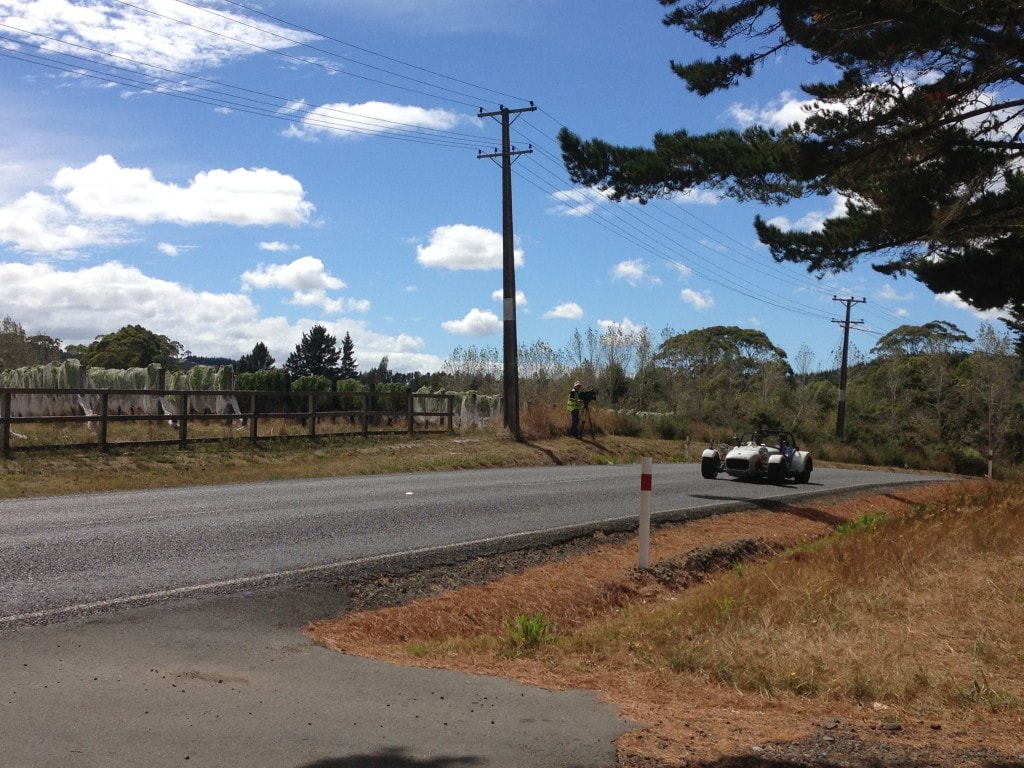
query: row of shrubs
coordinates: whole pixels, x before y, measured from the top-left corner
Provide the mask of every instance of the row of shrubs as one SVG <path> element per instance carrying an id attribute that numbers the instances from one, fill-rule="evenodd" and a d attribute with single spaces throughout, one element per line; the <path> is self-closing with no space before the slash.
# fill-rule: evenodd
<path id="1" fill-rule="evenodd" d="M 848 464 L 983 476 L 988 473 L 988 457 L 970 447 L 938 444 L 922 445 L 903 442 L 896 438 L 870 441 L 841 440 L 830 434 L 802 433 L 794 429 L 800 446 L 811 451 L 816 460 Z M 665 440 L 690 441 L 691 455 L 699 455 L 699 449 L 707 445 L 728 441 L 735 432 L 749 429 L 752 425 L 724 428 L 691 422 L 676 414 L 605 410 L 591 407 L 595 435 L 613 435 L 627 437 L 647 437 Z M 565 434 L 568 420 L 563 408 L 531 408 L 525 411 L 524 430 L 528 438 L 554 437 Z M 996 476 L 1003 477 L 1018 470 L 1011 464 L 996 462 L 993 472 Z"/>

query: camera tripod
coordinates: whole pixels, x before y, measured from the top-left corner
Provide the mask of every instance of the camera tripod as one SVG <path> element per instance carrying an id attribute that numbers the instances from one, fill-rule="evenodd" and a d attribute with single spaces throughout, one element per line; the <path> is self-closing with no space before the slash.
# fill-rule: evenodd
<path id="1" fill-rule="evenodd" d="M 592 418 L 589 407 L 589 403 L 585 403 L 580 410 L 579 437 L 581 439 L 583 438 L 586 432 L 586 428 L 589 424 L 591 439 L 595 439 L 595 435 Z"/>

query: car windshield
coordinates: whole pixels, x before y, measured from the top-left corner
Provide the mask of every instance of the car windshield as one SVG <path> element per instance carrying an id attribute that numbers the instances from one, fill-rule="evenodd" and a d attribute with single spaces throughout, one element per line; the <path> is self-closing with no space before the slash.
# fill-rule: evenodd
<path id="1" fill-rule="evenodd" d="M 762 430 L 744 434 L 739 444 L 745 444 L 764 445 L 776 447 L 781 447 L 784 445 L 788 447 L 795 448 L 795 441 L 788 432 L 775 430 Z"/>

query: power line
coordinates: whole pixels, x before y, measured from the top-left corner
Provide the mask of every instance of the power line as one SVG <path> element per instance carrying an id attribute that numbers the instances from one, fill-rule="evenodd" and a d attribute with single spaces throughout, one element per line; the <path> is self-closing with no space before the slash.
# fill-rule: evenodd
<path id="1" fill-rule="evenodd" d="M 80 63 L 72 63 L 0 47 L 0 55 L 81 76 L 115 83 L 147 92 L 173 96 L 195 102 L 343 133 L 355 133 L 466 148 L 476 147 L 479 143 L 478 135 L 429 128 L 342 110 L 332 105 L 307 104 L 299 100 L 220 82 L 166 68 L 147 65 L 151 68 L 181 77 L 185 81 L 177 81 L 152 73 L 141 75 L 135 70 L 65 52 L 57 54 Z M 0 39 L 43 50 L 42 46 L 0 35 Z M 115 54 L 103 54 L 115 59 L 142 66 L 137 60 Z M 92 52 L 103 53 L 79 44 L 64 44 Z M 215 84 L 217 89 L 193 84 L 188 81 Z M 37 37 L 64 42 L 38 33 L 28 33 Z M 0 21 L 0 27 L 24 32 Z"/>
<path id="2" fill-rule="evenodd" d="M 128 62 L 163 87 L 156 87 L 137 79 L 139 73 L 104 62 L 102 66 L 130 74 L 122 75 L 64 63 L 55 64 L 40 57 L 0 50 L 1 55 L 83 76 L 112 81 L 125 86 L 254 115 L 268 117 L 323 130 L 366 135 L 458 148 L 480 145 L 478 136 L 428 128 L 341 110 L 328 104 L 308 105 L 300 99 L 287 98 L 219 82 L 216 89 L 178 82 L 152 74 L 161 70 L 190 81 L 214 85 L 214 81 L 2 24 L 15 31 L 88 51 L 101 57 Z M 828 316 L 809 311 L 805 305 L 767 297 L 763 285 L 751 283 L 733 272 L 727 279 L 716 277 L 714 263 L 707 272 L 698 265 L 707 264 L 707 258 L 676 238 L 690 233 L 679 229 L 675 218 L 666 223 L 667 212 L 660 206 L 633 207 L 599 204 L 597 208 L 600 218 L 586 217 L 646 252 L 715 285 L 764 304 L 820 320 Z M 121 5 L 290 60 L 386 86 L 463 105 L 467 102 L 378 79 L 356 75 L 337 65 L 295 55 L 217 31 L 122 0 L 113 0 Z M 746 261 L 752 270 L 777 281 L 822 294 L 821 284 L 799 281 L 778 270 L 765 268 L 763 259 L 746 254 L 746 248 L 684 208 L 676 211 L 710 228 L 716 235 L 691 224 L 690 228 L 734 257 Z M 509 95 L 396 59 L 287 21 L 231 0 L 224 0 L 231 5 L 286 26 L 413 70 L 491 94 Z M 286 42 L 332 57 L 337 54 L 318 46 L 184 0 L 175 0 L 181 4 Z M 473 95 L 353 59 L 344 60 L 418 85 L 470 99 Z M 529 182 L 550 197 L 563 189 L 546 185 L 534 174 L 539 183 Z M 538 146 L 538 152 L 564 173 L 561 160 Z M 547 168 L 543 169 L 564 188 L 562 177 Z M 92 60 L 64 52 L 59 55 L 84 61 Z M 540 113 L 562 126 L 552 114 L 542 109 Z M 681 261 L 680 252 L 693 257 L 691 263 Z M 558 142 L 542 132 L 545 141 Z M 655 211 L 662 221 L 656 221 L 651 211 Z"/>
<path id="3" fill-rule="evenodd" d="M 525 98 L 517 96 L 476 84 L 457 78 L 389 56 L 380 53 L 314 30 L 284 19 L 268 14 L 263 11 L 233 0 L 222 0 L 229 4 L 242 9 L 252 14 L 261 16 L 270 20 L 339 44 L 378 58 L 436 77 L 481 91 L 486 92 L 498 97 L 523 102 L 529 101 Z M 380 70 L 399 77 L 407 77 L 391 71 L 375 67 L 353 59 L 348 59 L 354 63 Z M 184 0 L 175 1 L 212 13 L 214 11 Z M 461 95 L 468 95 L 458 92 L 452 91 Z M 309 47 L 307 43 L 300 43 Z"/>
<path id="4" fill-rule="evenodd" d="M 316 66 L 332 72 L 405 91 L 438 98 L 435 94 L 430 94 L 410 87 L 398 85 L 351 72 L 342 67 L 324 62 L 293 55 L 279 49 L 271 48 L 186 21 L 122 0 L 109 0 L 153 16 L 189 27 L 205 33 L 248 46 L 260 51 L 284 58 L 297 63 Z M 201 8 L 203 10 L 246 27 L 257 29 L 267 35 L 281 39 L 293 45 L 314 48 L 304 42 L 291 39 L 270 30 L 259 28 L 247 23 Z M 454 102 L 471 107 L 476 105 L 464 102 Z M 331 52 L 315 48 L 313 49 L 334 56 Z"/>
<path id="5" fill-rule="evenodd" d="M 688 226 L 731 257 L 744 260 L 752 270 L 775 280 L 823 297 L 842 291 L 840 287 L 822 278 L 812 278 L 800 279 L 789 275 L 782 269 L 772 269 L 770 265 L 778 263 L 766 260 L 763 254 L 756 253 L 747 245 L 740 243 L 685 207 L 673 201 L 668 201 L 673 211 L 697 223 Z M 684 236 L 690 235 L 678 229 L 676 217 L 669 217 L 666 207 L 655 200 L 636 208 L 652 220 L 655 214 L 664 220 L 668 218 L 670 222 L 664 225 L 671 231 Z M 899 320 L 899 316 L 893 312 L 879 308 L 871 313 L 883 318 L 888 324 Z M 558 122 L 551 114 L 542 109 L 541 113 Z M 614 208 L 614 204 L 602 202 L 598 204 Z M 549 153 L 538 147 L 541 154 L 551 157 Z M 817 314 L 818 319 L 824 319 L 827 315 Z M 546 135 L 535 126 L 531 126 L 542 135 Z M 561 159 L 557 161 L 561 169 Z M 539 145 L 536 138 L 531 139 Z M 714 234 L 707 234 L 710 229 Z"/>

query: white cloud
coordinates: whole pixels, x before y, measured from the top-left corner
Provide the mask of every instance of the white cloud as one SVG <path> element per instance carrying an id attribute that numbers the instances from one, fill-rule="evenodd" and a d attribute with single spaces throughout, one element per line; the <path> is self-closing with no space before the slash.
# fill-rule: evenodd
<path id="1" fill-rule="evenodd" d="M 164 242 L 157 243 L 157 251 L 169 257 L 177 257 L 185 255 L 188 251 L 195 250 L 198 246 L 190 245 L 182 245 Z"/>
<path id="2" fill-rule="evenodd" d="M 846 217 L 846 209 L 847 197 L 834 193 L 830 197 L 832 208 L 828 211 L 810 211 L 794 222 L 786 216 L 779 216 L 771 218 L 767 223 L 777 227 L 783 231 L 790 231 L 794 230 L 808 232 L 821 231 L 827 219 Z"/>
<path id="3" fill-rule="evenodd" d="M 369 299 L 360 299 L 346 298 L 344 301 L 344 311 L 351 312 L 366 313 L 371 309 L 372 303 Z"/>
<path id="4" fill-rule="evenodd" d="M 516 290 L 516 306 L 520 307 L 524 307 L 528 305 L 528 301 L 524 292 L 520 290 Z M 492 292 L 492 299 L 496 301 L 503 301 L 504 297 L 504 293 L 503 289 L 498 289 Z"/>
<path id="5" fill-rule="evenodd" d="M 902 294 L 897 293 L 894 287 L 890 284 L 886 283 L 875 293 L 877 299 L 884 301 L 907 301 L 913 298 L 913 293 L 909 292 Z"/>
<path id="6" fill-rule="evenodd" d="M 214 170 L 197 174 L 187 187 L 158 182 L 148 168 L 121 168 L 112 156 L 103 155 L 82 168 L 65 167 L 55 174 L 52 184 L 55 194 L 47 195 L 32 191 L 0 209 L 0 242 L 11 242 L 16 249 L 35 253 L 72 255 L 85 247 L 117 245 L 130 240 L 130 225 L 166 222 L 181 224 L 230 224 L 240 226 L 282 224 L 294 226 L 308 222 L 314 210 L 313 204 L 305 200 L 302 186 L 295 178 L 267 169 Z"/>
<path id="7" fill-rule="evenodd" d="M 1010 317 L 1009 313 L 1006 309 L 978 310 L 962 299 L 954 291 L 945 293 L 935 294 L 934 299 L 938 303 L 956 309 L 973 314 L 978 319 L 989 321 L 995 321 L 1005 319 Z"/>
<path id="8" fill-rule="evenodd" d="M 0 263 L 0 284 L 5 285 L 5 310 L 27 326 L 39 328 L 67 343 L 89 343 L 98 335 L 111 332 L 129 324 L 140 324 L 155 332 L 169 335 L 194 350 L 208 350 L 211 355 L 234 352 L 238 341 L 249 338 L 252 327 L 258 324 L 257 310 L 248 297 L 238 294 L 197 292 L 172 282 L 149 277 L 136 268 L 109 261 L 101 265 L 65 271 L 48 264 Z"/>
<path id="9" fill-rule="evenodd" d="M 694 271 L 689 266 L 682 262 L 678 261 L 674 261 L 669 263 L 678 273 L 680 278 L 683 279 L 691 277 Z"/>
<path id="10" fill-rule="evenodd" d="M 300 246 L 292 245 L 278 241 L 264 241 L 259 243 L 257 247 L 261 250 L 276 252 L 284 252 L 292 250 L 298 250 Z"/>
<path id="11" fill-rule="evenodd" d="M 237 358 L 262 340 L 281 364 L 313 324 L 321 323 L 340 339 L 348 329 L 356 344 L 357 358 L 367 363 L 388 355 L 391 368 L 399 371 L 440 370 L 443 359 L 423 352 L 424 339 L 406 334 L 392 336 L 376 333 L 361 320 L 342 319 L 302 318 L 292 322 L 282 316 L 261 317 L 258 308 L 246 294 L 197 291 L 170 281 L 153 278 L 134 267 L 115 262 L 66 271 L 46 263 L 0 263 L 0 285 L 4 286 L 5 297 L 4 310 L 24 326 L 61 339 L 64 345 L 90 343 L 99 335 L 113 332 L 126 325 L 137 324 L 176 340 L 196 354 Z M 345 300 L 343 309 L 359 310 L 361 302 Z"/>
<path id="12" fill-rule="evenodd" d="M 558 304 L 556 307 L 543 314 L 543 319 L 566 319 L 575 320 L 580 319 L 583 315 L 583 309 L 577 304 L 573 302 Z"/>
<path id="13" fill-rule="evenodd" d="M 606 202 L 611 194 L 610 190 L 600 190 L 592 188 L 574 188 L 566 190 L 558 190 L 550 196 L 559 204 L 548 209 L 549 213 L 566 216 L 585 216 L 591 213 L 601 204 Z"/>
<path id="14" fill-rule="evenodd" d="M 563 216 L 580 217 L 589 215 L 609 201 L 614 193 L 614 188 L 602 189 L 582 187 L 556 191 L 550 195 L 557 204 L 547 209 L 547 213 Z M 671 194 L 666 199 L 678 205 L 689 204 L 718 204 L 724 197 L 712 191 L 692 188 L 687 190 Z M 619 204 L 628 204 L 633 201 L 623 200 Z"/>
<path id="15" fill-rule="evenodd" d="M 709 291 L 699 292 L 686 288 L 681 291 L 680 296 L 683 302 L 690 305 L 697 311 L 705 311 L 711 309 L 714 305 L 714 301 Z"/>
<path id="16" fill-rule="evenodd" d="M 634 287 L 644 284 L 657 285 L 661 283 L 660 278 L 648 274 L 648 265 L 641 259 L 621 261 L 612 268 L 612 276 L 613 280 L 624 280 Z"/>
<path id="17" fill-rule="evenodd" d="M 337 290 L 345 287 L 344 281 L 329 274 L 321 260 L 311 256 L 305 256 L 286 264 L 259 264 L 256 269 L 247 271 L 242 274 L 243 286 L 260 289 L 281 288 L 300 291 L 323 290 Z"/>
<path id="18" fill-rule="evenodd" d="M 711 190 L 691 188 L 684 191 L 673 193 L 669 199 L 677 204 L 686 204 L 715 205 L 723 201 L 724 195 L 715 192 Z"/>
<path id="19" fill-rule="evenodd" d="M 431 234 L 429 244 L 417 246 L 417 261 L 425 267 L 443 268 L 454 270 L 480 270 L 503 269 L 503 234 L 487 229 L 471 225 L 456 224 L 437 227 Z M 521 249 L 514 249 L 514 262 L 517 267 L 523 265 L 523 253 Z"/>
<path id="20" fill-rule="evenodd" d="M 622 321 L 602 320 L 598 320 L 597 324 L 603 331 L 616 330 L 627 336 L 631 336 L 643 330 L 644 326 L 636 323 L 626 316 Z"/>
<path id="21" fill-rule="evenodd" d="M 109 222 L 89 221 L 69 210 L 60 201 L 36 192 L 29 192 L 11 204 L 0 208 L 0 242 L 12 242 L 17 250 L 39 253 L 74 255 L 79 249 L 99 243 L 115 244 L 122 241 L 124 237 L 123 228 Z"/>
<path id="22" fill-rule="evenodd" d="M 443 322 L 442 327 L 452 334 L 479 337 L 496 335 L 502 331 L 502 321 L 491 311 L 472 308 L 462 320 L 454 320 Z"/>
<path id="23" fill-rule="evenodd" d="M 320 259 L 306 255 L 287 264 L 259 264 L 256 269 L 244 272 L 241 277 L 243 290 L 260 289 L 286 289 L 294 291 L 288 303 L 299 306 L 316 306 L 331 314 L 347 311 L 366 312 L 371 304 L 368 300 L 330 298 L 327 292 L 344 288 L 346 283 L 328 272 Z"/>
<path id="24" fill-rule="evenodd" d="M 764 107 L 752 107 L 735 103 L 728 110 L 729 114 L 744 128 L 755 124 L 781 128 L 797 123 L 802 124 L 808 114 L 808 108 L 814 104 L 814 100 L 806 99 L 798 99 L 789 91 L 783 91 L 778 98 L 774 100 Z"/>
<path id="25" fill-rule="evenodd" d="M 375 101 L 360 104 L 338 103 L 309 107 L 304 102 L 292 102 L 284 111 L 291 115 L 302 114 L 301 123 L 290 125 L 284 132 L 285 136 L 296 138 L 310 138 L 323 134 L 344 138 L 389 133 L 419 133 L 422 129 L 444 131 L 457 127 L 462 122 L 471 121 L 457 113 L 441 109 L 426 109 L 419 107 Z"/>
<path id="26" fill-rule="evenodd" d="M 77 169 L 64 168 L 57 172 L 51 186 L 82 215 L 93 220 L 121 219 L 138 223 L 168 222 L 187 224 L 226 223 L 240 226 L 280 224 L 295 225 L 307 223 L 314 209 L 313 204 L 305 200 L 302 185 L 294 178 L 266 168 L 225 170 L 219 169 L 198 173 L 186 187 L 157 181 L 148 168 L 122 168 L 111 155 L 101 155 L 93 163 Z"/>
<path id="27" fill-rule="evenodd" d="M 263 18 L 248 17 L 237 12 L 237 6 L 209 3 L 202 6 L 146 0 L 128 4 L 107 0 L 93 0 L 87 4 L 68 0 L 6 0 L 0 7 L 0 20 L 5 26 L 5 34 L 35 45 L 42 43 L 44 49 L 100 59 L 111 58 L 118 67 L 130 67 L 165 75 L 167 70 L 194 72 L 258 54 L 264 51 L 282 49 L 318 39 L 316 35 L 292 28 L 277 26 Z M 89 49 L 107 54 L 91 53 Z"/>

